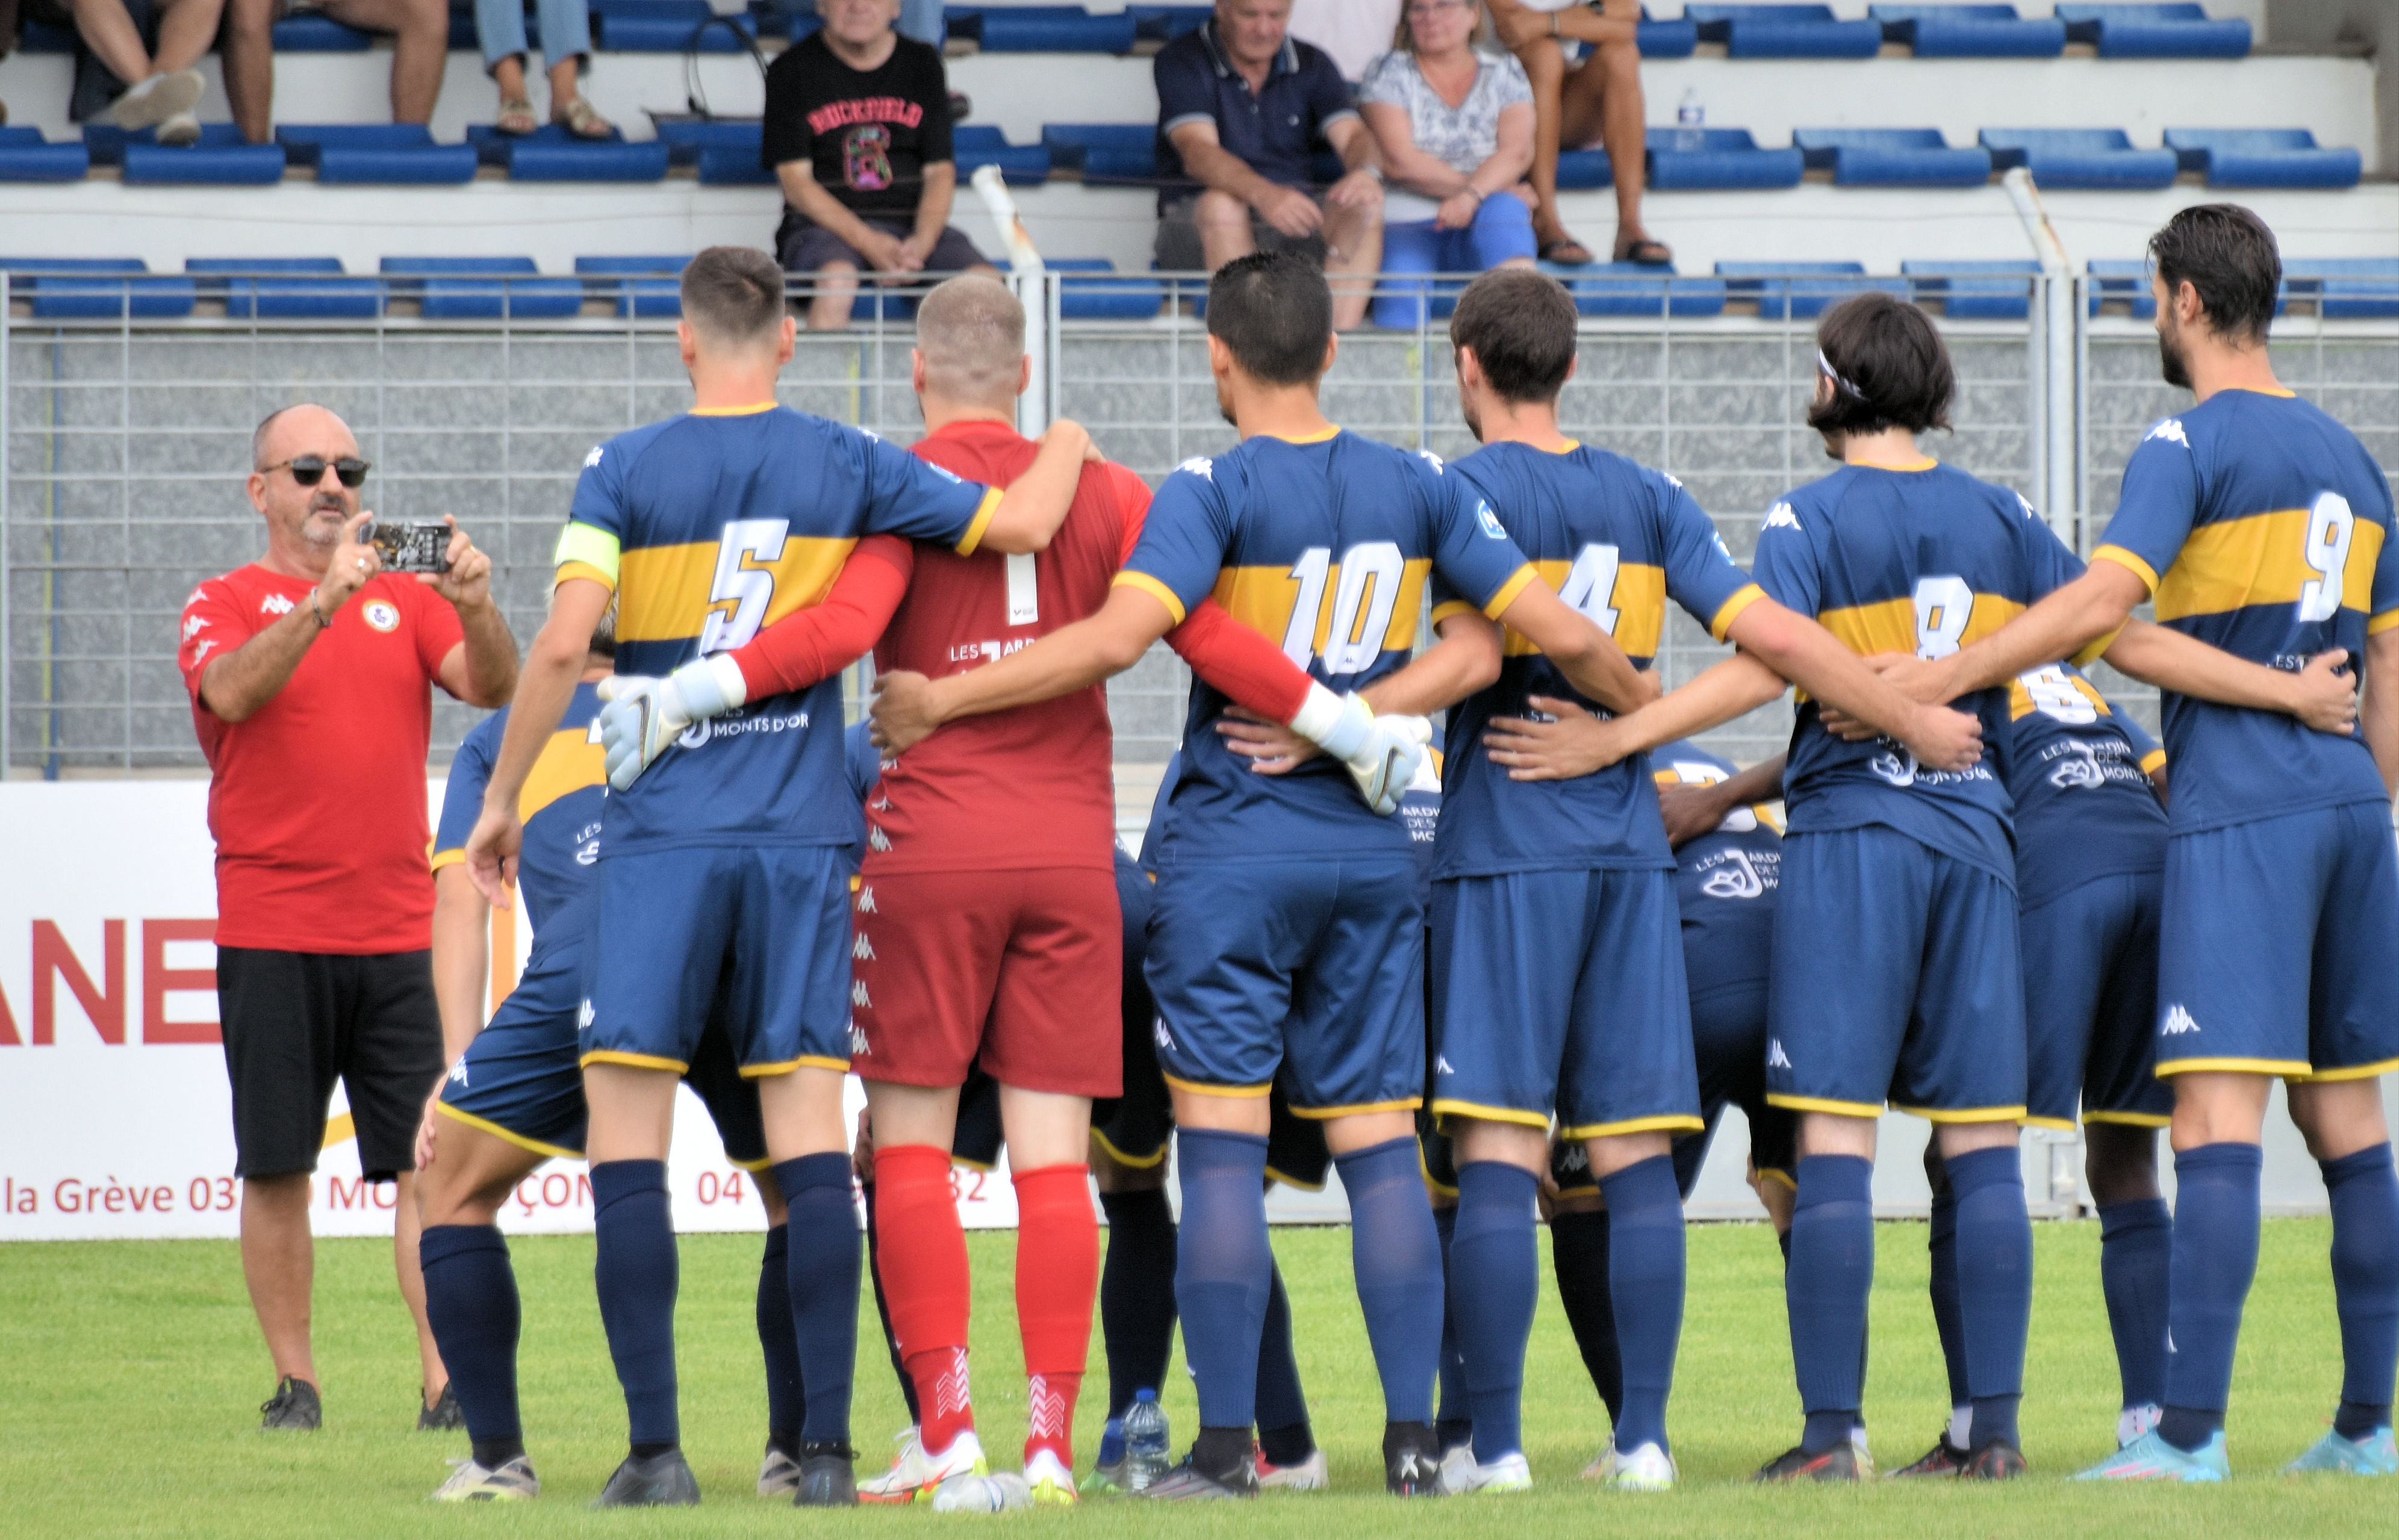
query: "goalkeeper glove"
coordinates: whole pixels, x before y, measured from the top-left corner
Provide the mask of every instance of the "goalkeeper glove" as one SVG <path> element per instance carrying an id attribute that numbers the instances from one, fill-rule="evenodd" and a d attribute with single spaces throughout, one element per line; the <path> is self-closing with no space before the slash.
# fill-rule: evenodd
<path id="1" fill-rule="evenodd" d="M 1423 717 L 1378 716 L 1355 694 L 1337 696 L 1321 684 L 1311 684 L 1308 697 L 1288 726 L 1347 765 L 1367 804 L 1380 815 L 1390 816 L 1423 762 L 1430 740 L 1430 724 Z"/>
<path id="2" fill-rule="evenodd" d="M 729 655 L 720 654 L 684 665 L 668 677 L 617 675 L 600 682 L 599 692 L 604 703 L 600 717 L 604 757 L 610 786 L 626 791 L 691 723 L 722 714 L 746 703 L 747 682 Z"/>

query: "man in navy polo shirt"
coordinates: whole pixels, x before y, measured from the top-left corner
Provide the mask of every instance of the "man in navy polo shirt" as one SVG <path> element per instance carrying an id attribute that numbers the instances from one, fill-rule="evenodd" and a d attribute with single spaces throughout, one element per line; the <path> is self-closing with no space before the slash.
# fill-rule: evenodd
<path id="1" fill-rule="evenodd" d="M 1291 0 L 1218 0 L 1212 20 L 1159 52 L 1153 72 L 1160 105 L 1159 165 L 1167 185 L 1159 194 L 1156 258 L 1162 271 L 1214 271 L 1227 262 L 1263 248 L 1300 251 L 1323 264 L 1334 292 L 1334 324 L 1344 331 L 1362 325 L 1381 253 L 1382 175 L 1371 141 L 1337 68 L 1321 49 L 1288 37 Z M 1325 189 L 1311 186 L 1313 155 L 1326 148 L 1338 155 L 1346 173 Z"/>

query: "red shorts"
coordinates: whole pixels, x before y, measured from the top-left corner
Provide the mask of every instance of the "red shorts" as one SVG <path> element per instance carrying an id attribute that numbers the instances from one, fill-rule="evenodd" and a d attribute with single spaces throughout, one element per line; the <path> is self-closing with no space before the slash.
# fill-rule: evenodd
<path id="1" fill-rule="evenodd" d="M 1121 916 L 1113 872 L 1105 869 L 1057 868 L 1002 871 L 869 872 L 861 888 L 854 916 L 852 1070 L 865 1079 L 935 1087 L 960 1087 L 975 1062 L 1002 1084 L 1040 1092 L 1105 1098 L 1121 1094 Z"/>

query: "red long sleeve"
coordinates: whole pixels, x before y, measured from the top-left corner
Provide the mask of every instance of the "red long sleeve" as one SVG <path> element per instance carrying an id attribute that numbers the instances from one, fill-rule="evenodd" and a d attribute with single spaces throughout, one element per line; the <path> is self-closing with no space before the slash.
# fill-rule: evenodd
<path id="1" fill-rule="evenodd" d="M 914 551 L 907 541 L 891 535 L 870 535 L 855 547 L 824 600 L 776 621 L 730 655 L 746 681 L 748 698 L 753 701 L 813 685 L 856 661 L 874 645 L 905 593 L 914 564 Z"/>
<path id="2" fill-rule="evenodd" d="M 1248 709 L 1287 725 L 1305 703 L 1311 681 L 1279 647 L 1256 631 L 1239 622 L 1211 598 L 1202 600 L 1166 638 L 1167 642 L 1209 683 Z"/>

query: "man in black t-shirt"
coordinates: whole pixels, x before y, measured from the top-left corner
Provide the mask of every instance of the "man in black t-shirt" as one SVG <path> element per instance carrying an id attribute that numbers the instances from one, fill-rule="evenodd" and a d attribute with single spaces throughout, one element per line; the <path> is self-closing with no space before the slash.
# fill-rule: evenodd
<path id="1" fill-rule="evenodd" d="M 767 73 L 761 160 L 779 177 L 787 203 L 775 245 L 785 271 L 819 275 L 819 290 L 808 310 L 810 331 L 847 327 L 861 269 L 872 268 L 888 284 L 919 273 L 996 272 L 964 235 L 947 224 L 956 183 L 945 74 L 937 49 L 894 33 L 899 0 L 819 0 L 823 29 L 783 53 Z"/>

